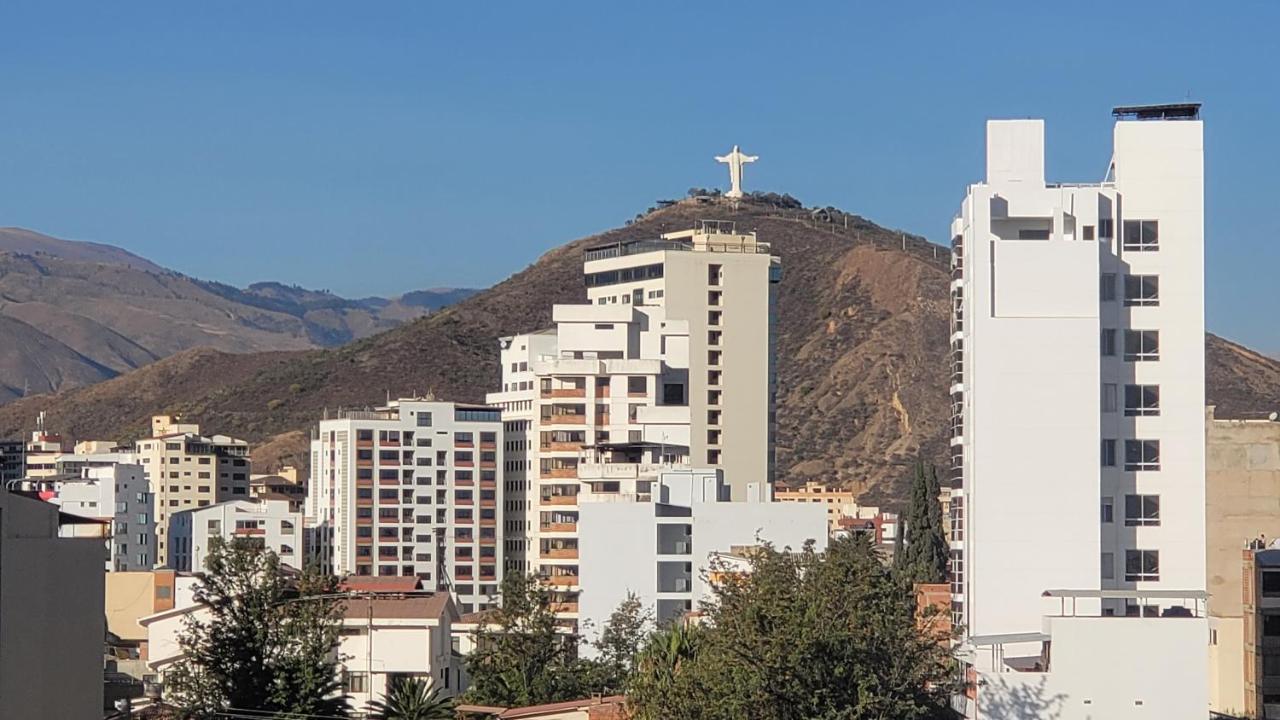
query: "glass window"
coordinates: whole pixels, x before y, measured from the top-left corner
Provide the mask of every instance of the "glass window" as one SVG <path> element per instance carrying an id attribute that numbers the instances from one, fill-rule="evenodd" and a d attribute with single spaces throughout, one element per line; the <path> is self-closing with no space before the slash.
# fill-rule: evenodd
<path id="1" fill-rule="evenodd" d="M 1154 275 L 1126 275 L 1124 279 L 1124 306 L 1159 306 L 1159 277 Z"/>
<path id="2" fill-rule="evenodd" d="M 1114 579 L 1114 554 L 1110 552 L 1103 552 L 1101 555 L 1101 579 Z"/>
<path id="3" fill-rule="evenodd" d="M 1125 525 L 1130 527 L 1137 526 L 1160 526 L 1159 495 L 1125 495 Z"/>
<path id="4" fill-rule="evenodd" d="M 1101 504 L 1101 523 L 1112 523 L 1114 518 L 1114 501 L 1112 497 L 1103 497 Z"/>
<path id="5" fill-rule="evenodd" d="M 1112 356 L 1116 355 L 1116 329 L 1101 329 L 1101 356 Z"/>
<path id="6" fill-rule="evenodd" d="M 1126 330 L 1124 336 L 1124 361 L 1154 361 L 1159 359 L 1159 332 L 1155 330 Z"/>
<path id="7" fill-rule="evenodd" d="M 1155 471 L 1160 469 L 1160 440 L 1152 440 L 1138 439 L 1138 440 L 1125 440 L 1125 463 L 1124 470 L 1129 471 Z"/>
<path id="8" fill-rule="evenodd" d="M 1114 301 L 1116 298 L 1116 273 L 1104 273 L 1100 275 L 1100 301 Z"/>
<path id="9" fill-rule="evenodd" d="M 1101 442 L 1101 465 L 1104 467 L 1113 467 L 1117 464 L 1116 457 L 1116 440 L 1112 439 L 1103 439 Z"/>
<path id="10" fill-rule="evenodd" d="M 1104 383 L 1102 389 L 1102 412 L 1109 413 L 1117 411 L 1117 385 L 1113 383 Z"/>
<path id="11" fill-rule="evenodd" d="M 1122 225 L 1123 231 L 1123 249 L 1133 251 L 1158 251 L 1158 221 L 1152 220 L 1125 220 Z"/>
<path id="12" fill-rule="evenodd" d="M 1155 416 L 1160 414 L 1159 403 L 1159 385 L 1125 385 L 1125 416 L 1133 417 L 1138 416 Z"/>
<path id="13" fill-rule="evenodd" d="M 1144 581 L 1159 581 L 1159 553 L 1155 550 L 1126 550 L 1125 582 Z"/>

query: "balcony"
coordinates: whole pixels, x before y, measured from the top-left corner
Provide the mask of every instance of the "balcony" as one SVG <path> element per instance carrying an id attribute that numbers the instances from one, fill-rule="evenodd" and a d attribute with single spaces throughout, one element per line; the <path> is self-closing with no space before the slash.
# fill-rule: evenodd
<path id="1" fill-rule="evenodd" d="M 577 468 L 571 467 L 569 468 L 553 468 L 542 470 L 540 475 L 544 479 L 577 479 Z"/>
<path id="2" fill-rule="evenodd" d="M 575 523 L 559 522 L 544 522 L 539 525 L 541 532 L 552 532 L 571 533 L 575 532 L 577 528 Z"/>
<path id="3" fill-rule="evenodd" d="M 555 388 L 557 389 L 545 390 L 541 392 L 541 398 L 586 398 L 586 393 L 585 388 Z"/>
<path id="4" fill-rule="evenodd" d="M 576 575 L 550 575 L 545 578 L 545 582 L 550 585 L 558 587 L 573 587 L 578 585 L 579 579 Z"/>
<path id="5" fill-rule="evenodd" d="M 541 504 L 551 506 L 577 506 L 577 495 L 554 495 L 552 496 L 541 496 Z"/>
<path id="6" fill-rule="evenodd" d="M 373 498 L 356 498 L 356 507 L 373 507 L 374 503 Z"/>
<path id="7" fill-rule="evenodd" d="M 246 537 L 263 536 L 266 534 L 264 528 L 236 528 L 233 534 L 238 537 Z"/>
<path id="8" fill-rule="evenodd" d="M 553 414 L 543 419 L 545 423 L 551 425 L 586 425 L 586 418 L 585 414 Z"/>
<path id="9" fill-rule="evenodd" d="M 579 612 L 579 606 L 578 602 L 575 601 L 571 602 L 566 602 L 552 603 L 548 606 L 552 613 L 575 614 Z"/>
<path id="10" fill-rule="evenodd" d="M 543 559 L 579 559 L 579 552 L 577 548 L 549 548 L 540 553 Z"/>

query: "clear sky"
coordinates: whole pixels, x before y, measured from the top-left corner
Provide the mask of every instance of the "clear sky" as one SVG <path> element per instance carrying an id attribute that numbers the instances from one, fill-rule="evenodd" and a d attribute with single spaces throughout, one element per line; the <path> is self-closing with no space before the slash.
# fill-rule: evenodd
<path id="1" fill-rule="evenodd" d="M 965 185 L 982 175 L 983 123 L 989 117 L 1045 117 L 1049 176 L 1056 180 L 1097 181 L 1109 162 L 1112 105 L 1194 100 L 1205 102 L 1209 328 L 1269 352 L 1280 352 L 1280 219 L 1276 201 L 1280 188 L 1280 2 L 934 3 L 604 3 L 260 2 L 4 2 L 0 7 L 0 224 L 115 244 L 194 276 L 239 284 L 270 278 L 350 295 L 393 294 L 427 286 L 486 286 L 529 264 L 544 250 L 570 239 L 618 225 L 657 199 L 681 196 L 689 186 L 725 186 L 727 173 L 711 159 L 735 143 L 762 159 L 747 169 L 747 188 L 789 192 L 809 204 L 834 205 L 942 242 Z"/>

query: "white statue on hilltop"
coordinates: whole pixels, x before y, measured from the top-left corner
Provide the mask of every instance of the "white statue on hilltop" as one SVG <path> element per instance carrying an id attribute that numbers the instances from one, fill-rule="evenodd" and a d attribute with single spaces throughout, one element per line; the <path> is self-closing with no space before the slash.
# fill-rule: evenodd
<path id="1" fill-rule="evenodd" d="M 741 186 L 743 169 L 744 164 L 758 161 L 758 156 L 744 155 L 736 144 L 730 153 L 724 156 L 715 156 L 717 162 L 728 164 L 729 168 L 731 189 L 724 196 L 731 198 L 740 198 L 744 196 Z"/>

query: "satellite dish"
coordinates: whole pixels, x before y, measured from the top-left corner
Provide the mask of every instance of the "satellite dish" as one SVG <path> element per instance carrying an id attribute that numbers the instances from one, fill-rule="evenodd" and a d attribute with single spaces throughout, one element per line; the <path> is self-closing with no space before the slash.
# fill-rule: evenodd
<path id="1" fill-rule="evenodd" d="M 1273 411 L 1268 415 L 1268 419 L 1273 422 L 1280 418 L 1280 413 L 1279 413 Z"/>

